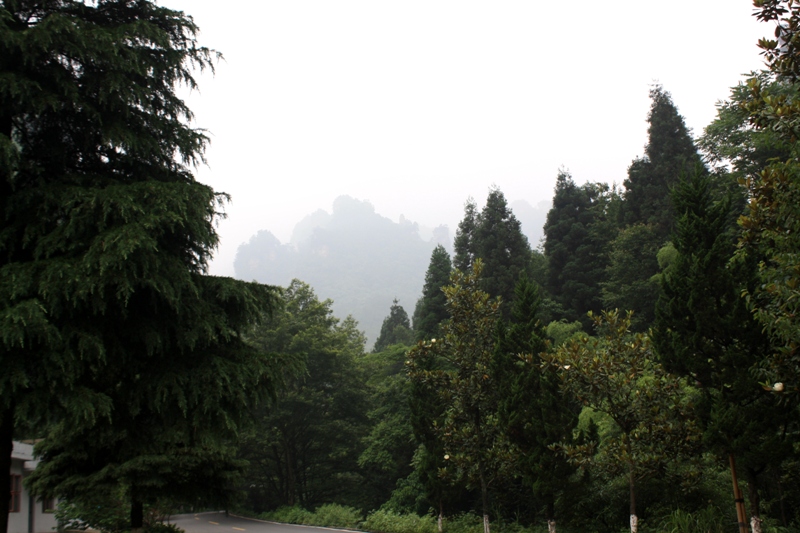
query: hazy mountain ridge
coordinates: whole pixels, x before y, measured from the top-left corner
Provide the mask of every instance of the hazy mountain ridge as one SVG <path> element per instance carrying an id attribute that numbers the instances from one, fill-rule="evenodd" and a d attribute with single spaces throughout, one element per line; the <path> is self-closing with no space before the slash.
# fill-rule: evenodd
<path id="1" fill-rule="evenodd" d="M 372 343 L 376 337 L 393 299 L 397 298 L 403 307 L 412 312 L 423 285 L 425 272 L 433 249 L 441 238 L 450 243 L 449 231 L 445 225 L 431 231 L 431 240 L 423 240 L 417 224 L 402 218 L 398 223 L 378 214 L 370 203 L 342 195 L 334 201 L 332 213 L 319 210 L 303 218 L 296 226 L 290 244 L 283 244 L 267 230 L 260 231 L 238 249 L 234 265 L 237 278 L 283 286 L 287 286 L 294 277 L 310 284 L 321 299 L 333 299 L 333 310 L 340 319 L 351 314 Z"/>
<path id="2" fill-rule="evenodd" d="M 369 347 L 377 337 L 382 323 L 394 299 L 411 315 L 422 290 L 425 275 L 433 248 L 439 243 L 452 252 L 452 236 L 447 224 L 428 229 L 402 216 L 395 222 L 377 213 L 371 203 L 342 195 L 334 201 L 331 214 L 321 209 L 306 216 L 296 224 L 289 243 L 284 245 L 268 230 L 259 231 L 247 242 L 239 246 L 234 264 L 236 278 L 286 287 L 295 277 L 311 285 L 320 298 L 333 300 L 332 308 L 338 317 L 353 316 L 367 336 Z M 535 208 L 522 199 L 510 204 L 534 247 L 539 241 L 549 204 L 543 201 Z"/>

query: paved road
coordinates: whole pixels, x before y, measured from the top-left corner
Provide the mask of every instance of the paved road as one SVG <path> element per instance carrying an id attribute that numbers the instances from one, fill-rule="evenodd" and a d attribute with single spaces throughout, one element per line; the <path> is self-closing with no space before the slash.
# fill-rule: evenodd
<path id="1" fill-rule="evenodd" d="M 320 528 L 300 525 L 282 524 L 238 517 L 227 517 L 221 512 L 212 512 L 207 513 L 176 515 L 169 520 L 187 532 L 185 533 L 330 533 L 334 531 L 346 531 L 328 528 Z"/>

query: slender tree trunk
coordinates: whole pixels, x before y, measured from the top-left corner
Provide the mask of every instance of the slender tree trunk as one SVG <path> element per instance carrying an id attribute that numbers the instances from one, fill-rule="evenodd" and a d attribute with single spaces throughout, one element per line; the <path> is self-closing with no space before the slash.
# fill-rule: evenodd
<path id="1" fill-rule="evenodd" d="M 556 525 L 554 504 L 552 500 L 549 500 L 546 506 L 546 516 L 548 527 L 548 533 L 556 533 Z"/>
<path id="2" fill-rule="evenodd" d="M 748 533 L 748 529 L 746 519 L 747 514 L 745 509 L 743 496 L 739 487 L 735 463 L 735 459 L 733 453 L 729 453 L 729 460 L 731 471 L 735 504 L 736 506 L 739 529 L 740 533 Z"/>
<path id="3" fill-rule="evenodd" d="M 758 485 L 757 474 L 751 469 L 746 469 L 748 481 L 748 488 L 751 511 L 750 524 L 752 533 L 762 533 L 762 529 L 761 525 L 762 521 L 760 517 L 760 499 L 758 489 Z"/>
<path id="4" fill-rule="evenodd" d="M 0 416 L 0 472 L 5 473 L 5 482 L 0 483 L 0 502 L 8 502 L 10 499 L 10 481 L 11 457 L 13 450 L 14 422 L 14 408 L 12 404 L 7 409 L 3 410 Z M 4 513 L 0 508 L 0 533 L 6 533 L 8 528 L 8 520 L 9 516 L 8 512 Z"/>
<path id="5" fill-rule="evenodd" d="M 489 507 L 488 496 L 488 486 L 486 482 L 484 473 L 481 467 L 480 477 L 481 493 L 482 498 L 483 516 L 483 527 L 484 533 L 490 533 L 490 525 L 488 511 Z"/>
<path id="6" fill-rule="evenodd" d="M 143 502 L 135 496 L 135 490 L 132 490 L 133 495 L 132 496 L 130 516 L 131 528 L 131 533 L 141 533 L 144 525 L 144 509 Z"/>
<path id="7" fill-rule="evenodd" d="M 438 533 L 443 533 L 443 503 L 441 499 L 439 501 L 439 512 L 437 522 Z"/>
<path id="8" fill-rule="evenodd" d="M 297 483 L 295 469 L 294 456 L 291 443 L 287 443 L 286 446 L 287 480 L 287 491 L 288 499 L 287 503 L 289 506 L 293 506 L 297 503 L 296 496 L 297 492 L 296 487 Z"/>
<path id="9" fill-rule="evenodd" d="M 788 527 L 788 522 L 786 513 L 784 493 L 781 480 L 780 473 L 776 472 L 774 475 L 777 488 L 778 488 L 779 496 L 780 508 L 781 512 L 782 524 L 784 527 Z"/>
<path id="10" fill-rule="evenodd" d="M 633 469 L 633 465 L 629 465 L 630 472 L 629 473 L 630 502 L 630 527 L 631 533 L 638 533 L 638 517 L 636 511 L 636 505 L 635 482 Z"/>

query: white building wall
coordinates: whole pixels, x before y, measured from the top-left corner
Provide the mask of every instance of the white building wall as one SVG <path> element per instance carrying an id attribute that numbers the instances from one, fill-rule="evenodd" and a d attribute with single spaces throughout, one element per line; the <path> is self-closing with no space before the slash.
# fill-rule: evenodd
<path id="1" fill-rule="evenodd" d="M 14 442 L 12 457 L 11 473 L 23 476 L 22 492 L 19 512 L 9 512 L 8 533 L 52 533 L 57 525 L 54 513 L 43 511 L 42 502 L 38 500 L 33 501 L 25 485 L 24 480 L 35 468 L 38 463 L 34 458 L 32 445 Z"/>

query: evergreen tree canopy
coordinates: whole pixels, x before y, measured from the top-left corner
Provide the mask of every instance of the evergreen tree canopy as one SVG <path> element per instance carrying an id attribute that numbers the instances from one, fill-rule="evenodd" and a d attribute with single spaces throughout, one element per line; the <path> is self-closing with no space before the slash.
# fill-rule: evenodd
<path id="1" fill-rule="evenodd" d="M 510 322 L 499 324 L 492 369 L 499 396 L 498 417 L 509 441 L 514 447 L 511 457 L 515 476 L 521 477 L 536 499 L 536 506 L 543 509 L 545 517 L 551 525 L 555 524 L 557 499 L 566 485 L 573 470 L 559 452 L 550 448 L 554 443 L 569 441 L 577 421 L 578 408 L 560 394 L 558 378 L 552 367 L 542 366 L 540 356 L 547 348 L 546 333 L 538 317 L 541 299 L 536 284 L 523 275 L 516 285 Z"/>
<path id="2" fill-rule="evenodd" d="M 213 52 L 197 45 L 192 18 L 146 1 L 52 1 L 7 0 L 0 5 L 0 201 L 3 223 L 0 233 L 0 434 L 0 471 L 7 472 L 15 421 L 57 420 L 42 449 L 44 462 L 33 489 L 68 496 L 77 493 L 76 475 L 90 482 L 98 468 L 112 465 L 104 479 L 136 482 L 121 472 L 156 448 L 162 456 L 178 448 L 214 447 L 217 435 L 238 427 L 241 409 L 272 391 L 271 361 L 243 342 L 240 333 L 273 307 L 276 297 L 273 288 L 205 275 L 207 263 L 219 239 L 213 226 L 226 196 L 195 180 L 189 166 L 201 162 L 207 138 L 187 125 L 192 113 L 175 93 L 175 85 L 195 86 L 190 67 L 212 68 Z M 94 461 L 66 464 L 56 458 L 82 434 L 92 434 L 92 427 L 99 427 Z M 153 427 L 152 433 L 135 433 L 145 419 Z M 134 502 L 132 527 L 142 526 Z M 121 446 L 120 433 L 129 435 Z"/>
<path id="3" fill-rule="evenodd" d="M 375 343 L 373 351 L 378 353 L 387 347 L 394 344 L 404 344 L 409 345 L 413 343 L 413 335 L 409 318 L 405 310 L 399 304 L 397 299 L 394 299 L 390 310 L 390 314 L 384 319 L 379 336 Z"/>
<path id="4" fill-rule="evenodd" d="M 476 214 L 476 206 L 470 199 L 466 205 L 464 218 L 459 225 L 455 241 L 454 268 L 465 272 L 469 270 L 477 258 L 482 259 L 484 266 L 481 283 L 481 288 L 493 297 L 499 296 L 503 302 L 511 302 L 517 280 L 522 272 L 528 272 L 531 268 L 531 249 L 518 221 L 508 206 L 504 195 L 498 188 L 491 188 L 486 203 L 480 214 Z M 508 315 L 510 311 L 510 304 L 502 307 L 504 315 Z"/>
<path id="5" fill-rule="evenodd" d="M 553 201 L 544 229 L 545 234 L 544 253 L 547 260 L 547 279 L 546 288 L 551 297 L 567 311 L 567 319 L 585 321 L 586 327 L 590 325 L 586 315 L 588 311 L 598 311 L 602 309 L 601 284 L 604 280 L 608 259 L 608 248 L 616 233 L 616 210 L 620 200 L 615 190 L 609 190 L 608 185 L 588 183 L 578 187 L 568 172 L 560 170 L 557 179 Z"/>
<path id="6" fill-rule="evenodd" d="M 421 298 L 417 302 L 413 317 L 413 327 L 417 341 L 438 337 L 439 325 L 449 316 L 446 307 L 446 297 L 441 289 L 448 284 L 452 268 L 450 256 L 442 245 L 438 245 L 432 253 L 430 263 L 426 275 Z"/>
<path id="7" fill-rule="evenodd" d="M 628 170 L 628 177 L 624 182 L 625 189 L 623 209 L 625 223 L 629 225 L 639 223 L 652 224 L 660 236 L 666 241 L 670 234 L 674 220 L 674 216 L 669 197 L 669 191 L 677 182 L 681 174 L 692 171 L 701 161 L 693 141 L 682 117 L 673 103 L 671 95 L 658 84 L 650 90 L 651 106 L 648 118 L 648 139 L 644 157 L 634 160 Z"/>
<path id="8" fill-rule="evenodd" d="M 462 272 L 468 271 L 476 257 L 475 233 L 479 220 L 479 214 L 477 211 L 477 205 L 470 196 L 465 204 L 465 213 L 457 228 L 454 243 L 454 252 L 453 267 Z"/>

